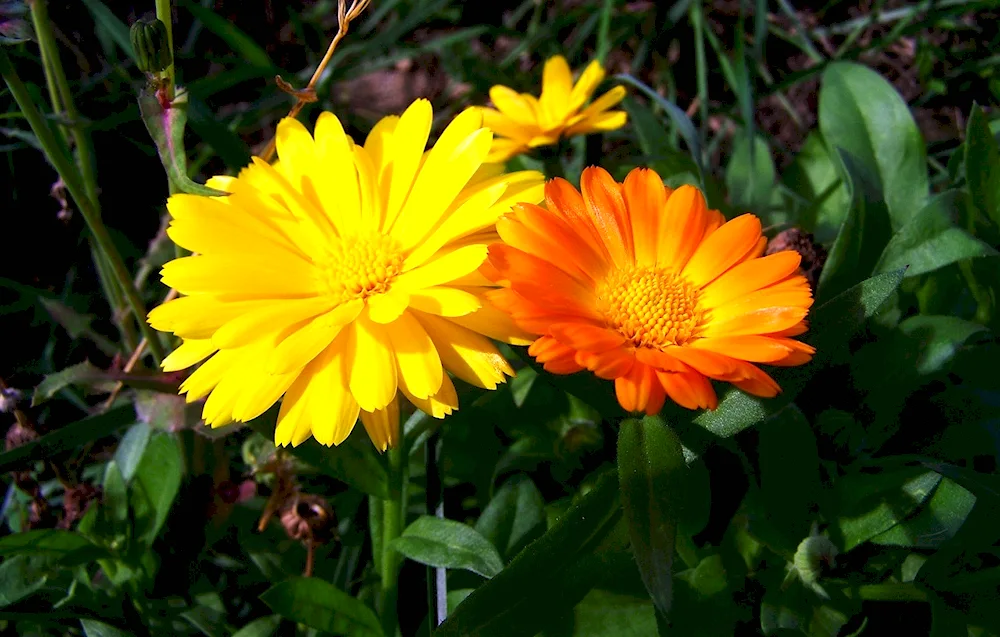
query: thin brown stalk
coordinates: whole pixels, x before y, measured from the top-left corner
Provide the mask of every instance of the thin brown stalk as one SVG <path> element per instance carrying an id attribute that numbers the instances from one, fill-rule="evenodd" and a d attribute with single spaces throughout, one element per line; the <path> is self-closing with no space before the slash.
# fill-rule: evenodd
<path id="1" fill-rule="evenodd" d="M 279 76 L 275 78 L 280 88 L 296 98 L 296 102 L 289 111 L 287 117 L 297 117 L 306 104 L 317 101 L 315 87 L 330 61 L 338 44 L 348 32 L 350 22 L 356 19 L 368 6 L 371 0 L 353 0 L 348 8 L 346 0 L 338 0 L 338 30 L 331 42 L 323 58 L 317 67 L 306 88 L 298 90 L 292 89 L 290 85 Z M 275 150 L 275 141 L 273 138 L 261 154 L 262 159 L 269 162 L 273 158 Z"/>

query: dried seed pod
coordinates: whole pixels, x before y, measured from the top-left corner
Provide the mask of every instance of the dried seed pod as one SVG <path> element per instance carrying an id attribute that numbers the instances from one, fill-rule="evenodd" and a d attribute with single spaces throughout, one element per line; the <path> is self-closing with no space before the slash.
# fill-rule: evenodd
<path id="1" fill-rule="evenodd" d="M 767 245 L 765 254 L 769 255 L 778 252 L 789 250 L 797 252 L 801 255 L 802 259 L 800 266 L 803 274 L 809 281 L 811 287 L 815 289 L 819 276 L 828 257 L 828 252 L 821 244 L 817 243 L 812 235 L 798 228 L 789 228 L 776 235 Z"/>

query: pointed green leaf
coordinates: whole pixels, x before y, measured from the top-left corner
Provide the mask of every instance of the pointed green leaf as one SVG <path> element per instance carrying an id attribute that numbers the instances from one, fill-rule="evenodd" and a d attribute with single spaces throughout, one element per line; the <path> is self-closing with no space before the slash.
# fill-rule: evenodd
<path id="1" fill-rule="evenodd" d="M 819 100 L 819 127 L 830 150 L 841 148 L 856 157 L 863 172 L 870 177 L 877 190 L 884 195 L 893 230 L 898 230 L 925 204 L 929 190 L 924 142 L 907 105 L 892 85 L 872 70 L 859 64 L 847 62 L 835 62 L 827 67 L 823 74 Z"/>
<path id="2" fill-rule="evenodd" d="M 105 623 L 99 621 L 87 619 L 80 619 L 81 624 L 85 637 L 130 637 L 131 634 L 127 632 Z"/>
<path id="3" fill-rule="evenodd" d="M 287 619 L 325 632 L 352 637 L 383 637 L 378 619 L 368 606 L 329 583 L 316 578 L 294 577 L 270 587 L 259 598 L 278 614 Z"/>
<path id="4" fill-rule="evenodd" d="M 775 168 L 767 142 L 761 136 L 754 136 L 753 142 L 744 134 L 736 135 L 725 174 L 725 182 L 732 206 L 740 211 L 749 210 L 762 214 L 768 211 L 774 186 L 775 176 Z"/>
<path id="5" fill-rule="evenodd" d="M 954 537 L 971 512 L 976 503 L 976 497 L 972 493 L 948 478 L 942 478 L 929 501 L 917 514 L 885 532 L 870 539 L 874 544 L 936 549 L 944 542 Z"/>
<path id="6" fill-rule="evenodd" d="M 515 555 L 528 543 L 545 532 L 545 503 L 544 498 L 530 478 L 523 476 L 517 476 L 504 484 L 489 503 L 476 523 L 475 529 L 494 545 L 504 558 L 509 559 Z"/>
<path id="7" fill-rule="evenodd" d="M 233 637 L 272 637 L 277 631 L 281 622 L 281 617 L 277 615 L 273 615 L 260 618 L 249 623 L 234 634 Z"/>
<path id="8" fill-rule="evenodd" d="M 429 566 L 468 570 L 487 578 L 493 577 L 503 569 L 503 562 L 493 545 L 473 528 L 455 521 L 425 515 L 420 517 L 407 527 L 401 536 L 393 540 L 390 547 L 408 558 Z"/>
<path id="9" fill-rule="evenodd" d="M 672 600 L 672 562 L 678 521 L 688 490 L 687 470 L 680 441 L 670 427 L 659 417 L 647 417 L 641 420 L 631 419 L 622 421 L 618 441 L 618 464 L 622 503 L 636 561 L 644 583 L 658 609 L 665 614 L 669 613 Z"/>
<path id="10" fill-rule="evenodd" d="M 908 266 L 905 276 L 910 277 L 926 273 L 965 259 L 998 255 L 997 251 L 987 244 L 954 225 L 963 197 L 961 193 L 953 190 L 935 196 L 905 225 L 892 237 L 882 254 L 874 271 L 883 272 Z"/>
<path id="11" fill-rule="evenodd" d="M 973 202 L 983 215 L 992 220 L 996 226 L 1000 227 L 1000 151 L 996 140 L 991 132 L 988 120 L 979 105 L 974 103 L 968 122 L 965 146 L 965 167 L 970 196 Z"/>
<path id="12" fill-rule="evenodd" d="M 29 466 L 41 458 L 46 458 L 58 453 L 79 447 L 85 443 L 102 437 L 135 422 L 134 410 L 131 405 L 122 405 L 99 415 L 90 417 L 64 426 L 32 442 L 0 454 L 0 472 L 6 472 Z"/>
<path id="13" fill-rule="evenodd" d="M 586 594 L 606 570 L 602 548 L 606 543 L 618 545 L 618 537 L 614 532 L 621 518 L 617 474 L 607 473 L 544 535 L 521 551 L 505 569 L 471 593 L 434 633 L 435 637 L 457 637 L 469 635 L 480 637 L 532 637 L 542 630 L 554 613 L 570 611 Z"/>
<path id="14" fill-rule="evenodd" d="M 173 436 L 165 433 L 156 433 L 151 438 L 136 470 L 130 488 L 130 503 L 136 523 L 136 538 L 150 547 L 165 521 L 180 487 L 183 468 L 183 459 Z"/>

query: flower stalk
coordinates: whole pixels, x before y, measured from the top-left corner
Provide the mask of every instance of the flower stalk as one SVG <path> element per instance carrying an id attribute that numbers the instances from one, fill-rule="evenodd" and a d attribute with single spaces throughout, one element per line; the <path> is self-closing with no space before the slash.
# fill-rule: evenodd
<path id="1" fill-rule="evenodd" d="M 101 219 L 99 209 L 90 197 L 79 172 L 70 159 L 65 145 L 57 138 L 32 100 L 30 94 L 18 75 L 5 51 L 0 47 L 0 72 L 41 146 L 47 158 L 62 179 L 88 227 L 98 249 L 106 260 L 114 277 L 124 294 L 127 305 L 135 316 L 141 330 L 148 341 L 150 350 L 157 364 L 163 359 L 164 351 L 156 333 L 145 321 L 146 312 L 141 298 L 122 259 Z"/>
<path id="2" fill-rule="evenodd" d="M 381 556 L 380 560 L 381 594 L 380 612 L 383 632 L 386 637 L 395 637 L 398 629 L 398 614 L 397 610 L 398 590 L 398 577 L 402 562 L 402 556 L 391 547 L 392 541 L 401 535 L 405 523 L 406 497 L 408 477 L 405 450 L 400 446 L 388 450 L 386 454 L 388 462 L 389 478 L 393 487 L 390 493 L 390 498 L 382 501 L 383 511 L 381 523 Z"/>
<path id="3" fill-rule="evenodd" d="M 173 102 L 175 94 L 175 69 L 173 57 L 174 51 L 172 33 L 172 11 L 171 0 L 156 0 L 156 18 L 162 22 L 166 27 L 167 47 L 171 54 L 171 58 L 170 62 L 163 71 L 164 78 L 162 87 L 167 103 Z"/>

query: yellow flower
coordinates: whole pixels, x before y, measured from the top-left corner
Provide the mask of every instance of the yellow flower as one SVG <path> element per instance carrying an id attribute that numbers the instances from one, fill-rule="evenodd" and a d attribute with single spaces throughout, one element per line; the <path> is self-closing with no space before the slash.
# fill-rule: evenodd
<path id="1" fill-rule="evenodd" d="M 208 184 L 231 194 L 215 197 L 178 194 L 168 200 L 170 239 L 197 254 L 170 261 L 162 268 L 162 282 L 186 295 L 152 310 L 148 320 L 157 329 L 180 335 L 184 342 L 162 363 L 167 372 L 204 362 L 180 387 L 189 402 L 207 396 L 202 416 L 212 427 L 256 418 L 283 396 L 274 442 L 297 445 L 312 436 L 325 445 L 339 444 L 350 434 L 359 416 L 374 444 L 382 451 L 399 441 L 397 389 L 427 413 L 440 419 L 458 407 L 456 391 L 446 371 L 479 387 L 493 389 L 513 372 L 488 337 L 519 344 L 531 341 L 483 297 L 493 284 L 478 272 L 496 235 L 494 222 L 516 202 L 542 200 L 542 175 L 530 171 L 503 175 L 499 167 L 483 165 L 493 137 L 476 109 L 468 109 L 453 120 L 430 151 L 424 152 L 432 122 L 431 105 L 418 99 L 403 114 L 378 121 L 362 147 L 346 135 L 338 118 L 328 111 L 319 116 L 313 137 L 296 119 L 282 119 L 277 130 L 278 163 L 273 166 L 257 158 L 236 177 L 213 178 Z"/>
<path id="2" fill-rule="evenodd" d="M 484 125 L 492 129 L 497 136 L 487 158 L 487 162 L 501 162 L 536 147 L 555 144 L 560 138 L 620 128 L 628 121 L 625 111 L 608 111 L 625 97 L 625 87 L 617 86 L 583 108 L 605 76 L 605 72 L 598 61 L 591 61 L 574 85 L 569 65 L 563 56 L 555 56 L 545 62 L 541 95 L 537 98 L 530 94 L 516 92 L 508 87 L 500 85 L 491 87 L 490 96 L 496 109 L 483 107 Z"/>

